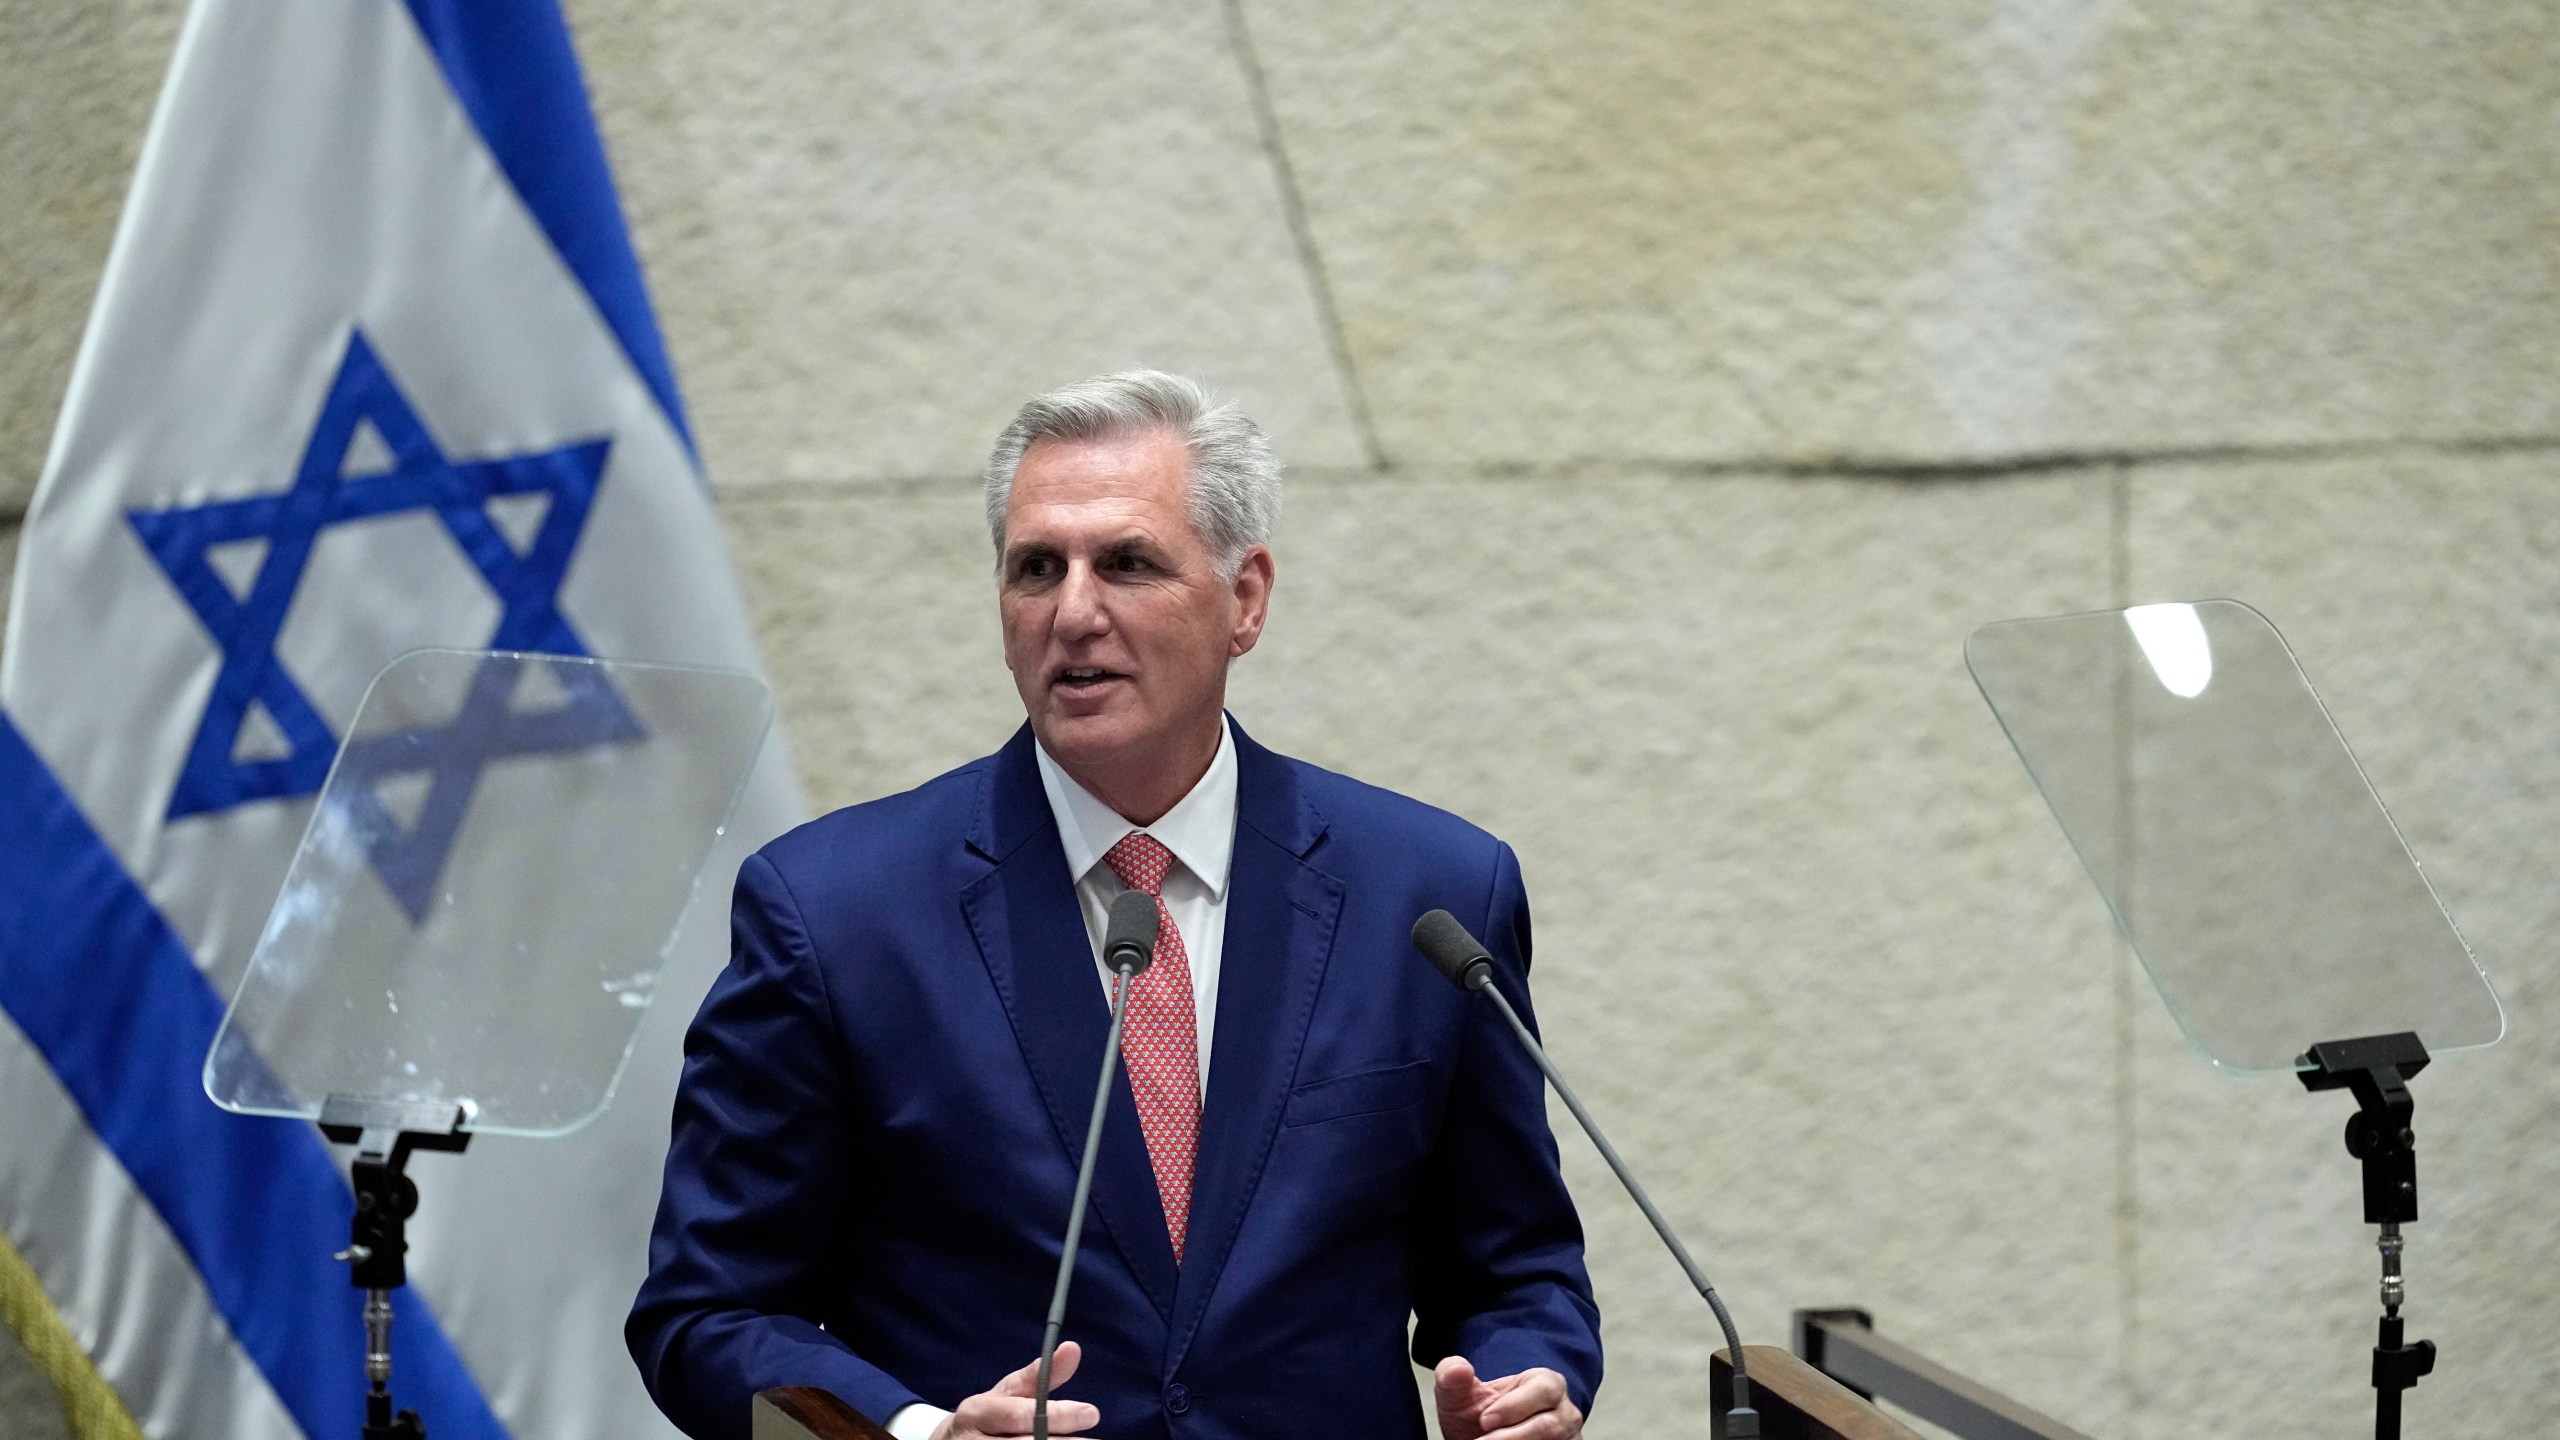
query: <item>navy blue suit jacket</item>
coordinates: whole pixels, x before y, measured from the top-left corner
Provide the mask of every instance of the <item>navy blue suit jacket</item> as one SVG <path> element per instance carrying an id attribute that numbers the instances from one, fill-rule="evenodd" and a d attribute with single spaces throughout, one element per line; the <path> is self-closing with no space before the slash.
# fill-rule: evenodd
<path id="1" fill-rule="evenodd" d="M 1267 751 L 1237 731 L 1238 814 L 1212 1066 L 1201 1119 L 1186 1263 L 1175 1263 L 1125 1072 L 1115 1082 L 1064 1335 L 1084 1345 L 1082 1368 L 1060 1394 L 1099 1405 L 1102 1437 L 1420 1437 L 1426 1433 L 1406 1350 L 1425 1363 L 1463 1353 L 1487 1376 L 1552 1366 L 1587 1411 L 1601 1374 L 1598 1320 L 1537 1074 L 1488 1004 L 1470 1004 L 1409 947 L 1413 919 L 1445 906 L 1485 939 L 1506 993 L 1527 1013 L 1528 909 L 1509 847 L 1450 814 Z M 660 1407 L 693 1436 L 745 1436 L 754 1392 L 786 1383 L 825 1386 L 877 1420 L 918 1399 L 949 1408 L 1036 1356 L 1108 1021 L 1108 1006 L 1026 727 L 1001 751 L 904 794 L 836 812 L 779 838 L 741 867 L 731 958 L 690 1031 L 647 1278 L 626 1328 L 631 1351 Z"/>

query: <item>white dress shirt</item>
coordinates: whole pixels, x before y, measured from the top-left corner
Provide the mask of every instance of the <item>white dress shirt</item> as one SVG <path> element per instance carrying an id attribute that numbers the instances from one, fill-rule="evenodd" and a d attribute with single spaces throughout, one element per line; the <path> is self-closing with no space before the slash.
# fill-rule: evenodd
<path id="1" fill-rule="evenodd" d="M 1129 833 L 1142 829 L 1165 846 L 1177 863 L 1168 869 L 1160 897 L 1182 940 L 1191 976 L 1197 1032 L 1197 1055 L 1204 1101 L 1212 1050 L 1229 881 L 1237 818 L 1237 773 L 1231 729 L 1222 717 L 1219 749 L 1200 781 L 1170 810 L 1151 825 L 1138 827 L 1088 792 L 1035 743 L 1037 765 L 1083 912 L 1098 976 L 1107 1002 L 1113 977 L 1100 956 L 1109 903 L 1124 888 L 1103 858 Z M 901 1407 L 885 1424 L 894 1440 L 927 1440 L 950 1412 L 923 1402 Z"/>
<path id="2" fill-rule="evenodd" d="M 1160 897 L 1182 940 L 1191 976 L 1197 1032 L 1197 1053 L 1203 1097 L 1210 1064 L 1225 922 L 1227 890 L 1237 822 L 1237 779 L 1233 740 L 1222 716 L 1220 745 L 1207 771 L 1181 801 L 1151 825 L 1138 827 L 1092 795 L 1035 744 L 1039 773 L 1058 828 L 1070 875 L 1074 878 L 1106 1001 L 1113 978 L 1100 956 L 1109 903 L 1124 888 L 1103 857 L 1128 834 L 1142 829 L 1165 846 L 1179 864 L 1169 868 Z"/>

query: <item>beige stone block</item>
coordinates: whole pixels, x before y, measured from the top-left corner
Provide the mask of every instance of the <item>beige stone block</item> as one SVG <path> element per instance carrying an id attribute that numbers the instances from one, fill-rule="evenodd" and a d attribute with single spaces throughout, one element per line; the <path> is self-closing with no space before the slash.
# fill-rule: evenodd
<path id="1" fill-rule="evenodd" d="M 1625 457 L 1712 462 L 1849 457 L 1962 460 L 2036 453 L 2330 442 L 2347 438 L 2550 433 L 2560 421 L 2560 384 L 2543 361 L 2560 335 L 2560 153 L 2546 133 L 2560 81 L 2560 29 L 2544 9 L 2485 0 L 2383 11 L 2183 0 L 2105 5 L 2043 0 L 1876 6 L 1848 0 L 1631 0 L 1506 6 L 1459 23 L 1417 1 L 1254 0 L 1245 7 L 1386 453 L 1407 464 Z"/>
<path id="2" fill-rule="evenodd" d="M 0 513 L 22 513 L 32 494 L 175 34 L 180 6 L 168 0 L 120 0 L 111 4 L 0 3 Z"/>
<path id="3" fill-rule="evenodd" d="M 1557 1054 L 1729 1297 L 1750 1340 L 1783 1344 L 1792 1306 L 1864 1302 L 1901 1338 L 2101 1434 L 2116 1426 L 2115 981 L 2104 920 L 1964 674 L 1958 646 L 1972 623 L 2105 601 L 2108 501 L 2104 487 L 2065 479 L 1962 485 L 1664 479 L 1591 472 L 1494 483 L 1424 477 L 1300 482 L 1291 490 L 1272 627 L 1235 674 L 1234 713 L 1264 742 L 1470 815 L 1519 847 L 1538 914 L 1540 1009 Z M 824 806 L 899 788 L 993 747 L 1020 716 L 998 658 L 989 552 L 969 492 L 921 485 L 891 493 L 731 493 L 722 506 L 810 792 Z M 1578 1134 L 1560 1138 L 1591 1235 L 1611 1357 L 1595 1434 L 1659 1433 L 1699 1424 L 1713 1323 Z"/>
<path id="4" fill-rule="evenodd" d="M 2312 465 L 2163 467 L 2142 472 L 2131 494 L 2132 583 L 2138 600 L 2228 595 L 2259 605 L 2280 627 L 2508 1007 L 2509 1037 L 2492 1049 L 2443 1057 L 2414 1083 L 2422 1218 L 2407 1231 L 2411 1334 L 2440 1344 L 2439 1369 L 2408 1400 L 2412 1434 L 2526 1434 L 2541 1429 L 2560 1367 L 2542 1338 L 2560 1323 L 2560 1211 L 2548 1129 L 2560 1052 L 2546 951 L 2560 908 L 2549 880 L 2560 858 L 2548 797 L 2560 789 L 2560 747 L 2548 713 L 2560 669 L 2560 607 L 2550 583 L 2560 542 L 2560 466 L 2550 452 L 2481 457 L 2412 451 Z M 2224 1079 L 2182 1050 L 2159 1006 L 2143 1006 L 2137 1072 L 2141 1434 L 2339 1435 L 2369 1430 L 2376 1260 L 2340 1129 L 2353 1104 L 2342 1095 L 2306 1095 L 2288 1078 Z"/>
<path id="5" fill-rule="evenodd" d="M 1000 746 L 1022 722 L 1023 713 L 1002 660 L 994 592 L 993 556 L 975 483 L 916 484 L 814 491 L 742 487 L 723 493 L 721 518 L 812 814 L 903 790 Z"/>
<path id="6" fill-rule="evenodd" d="M 1097 1 L 1028 10 L 764 0 L 742 6 L 584 0 L 570 7 L 617 174 L 711 473 L 720 483 L 971 475 L 994 434 L 1031 393 L 1094 373 L 1144 364 L 1191 373 L 1238 397 L 1308 463 L 1360 463 L 1341 387 L 1218 9 Z"/>

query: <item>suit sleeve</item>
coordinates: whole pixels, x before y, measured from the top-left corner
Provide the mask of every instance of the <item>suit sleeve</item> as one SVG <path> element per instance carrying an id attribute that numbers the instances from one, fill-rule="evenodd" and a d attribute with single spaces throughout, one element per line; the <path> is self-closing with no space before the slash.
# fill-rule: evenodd
<path id="1" fill-rule="evenodd" d="M 1488 1379 L 1544 1365 L 1561 1373 L 1577 1406 L 1589 1413 L 1602 1371 L 1598 1315 L 1583 1257 L 1583 1233 L 1560 1171 L 1558 1149 L 1547 1122 L 1543 1077 L 1491 1004 L 1470 1004 L 1447 1112 L 1426 1173 L 1415 1252 L 1420 1260 L 1413 1359 L 1427 1367 L 1452 1354 L 1464 1355 Z M 1533 1030 L 1537 1027 L 1526 984 L 1531 949 L 1528 907 L 1516 857 L 1501 845 L 1477 933 L 1496 962 L 1496 983 Z"/>
<path id="2" fill-rule="evenodd" d="M 654 1400 L 677 1425 L 698 1440 L 746 1440 L 753 1394 L 778 1385 L 819 1385 L 878 1420 L 919 1398 L 820 1327 L 854 1170 L 843 1113 L 853 1094 L 849 1062 L 798 906 L 777 868 L 760 854 L 742 866 L 733 904 L 731 961 L 708 994 L 687 1036 L 660 1203 L 650 1244 L 650 1269 L 625 1328 L 627 1342 Z"/>

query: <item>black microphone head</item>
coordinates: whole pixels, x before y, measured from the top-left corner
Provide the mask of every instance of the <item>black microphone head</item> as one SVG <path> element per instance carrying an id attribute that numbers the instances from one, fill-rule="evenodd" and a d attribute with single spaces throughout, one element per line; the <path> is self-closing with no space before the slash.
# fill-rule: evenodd
<path id="1" fill-rule="evenodd" d="M 1106 967 L 1116 971 L 1125 969 L 1132 975 L 1142 972 L 1151 964 L 1158 938 L 1159 918 L 1156 898 L 1143 891 L 1128 888 L 1115 896 L 1108 910 L 1103 950 Z"/>
<path id="2" fill-rule="evenodd" d="M 1461 991 L 1474 992 L 1492 981 L 1492 961 L 1486 948 L 1445 909 L 1434 909 L 1421 916 L 1412 927 L 1411 940 L 1416 949 Z"/>

